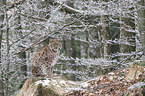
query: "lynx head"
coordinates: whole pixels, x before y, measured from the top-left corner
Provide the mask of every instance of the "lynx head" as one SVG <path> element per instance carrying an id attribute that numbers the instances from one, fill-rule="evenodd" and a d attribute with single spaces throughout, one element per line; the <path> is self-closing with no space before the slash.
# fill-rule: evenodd
<path id="1" fill-rule="evenodd" d="M 50 39 L 49 44 L 50 49 L 54 51 L 56 54 L 57 52 L 57 51 L 61 49 L 62 46 L 60 40 L 58 39 Z"/>

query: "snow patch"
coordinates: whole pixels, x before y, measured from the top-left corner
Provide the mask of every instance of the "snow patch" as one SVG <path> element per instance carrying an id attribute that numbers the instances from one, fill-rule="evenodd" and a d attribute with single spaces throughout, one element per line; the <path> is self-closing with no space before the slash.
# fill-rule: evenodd
<path id="1" fill-rule="evenodd" d="M 110 72 L 110 73 L 107 74 L 109 75 L 115 75 L 115 73 L 114 72 Z"/>
<path id="2" fill-rule="evenodd" d="M 44 86 L 49 85 L 50 81 L 51 80 L 42 80 L 44 81 L 40 80 L 36 82 L 35 81 L 35 85 L 42 84 Z"/>
<path id="3" fill-rule="evenodd" d="M 89 86 L 90 85 L 86 82 L 85 82 L 81 84 L 83 88 L 85 88 Z"/>

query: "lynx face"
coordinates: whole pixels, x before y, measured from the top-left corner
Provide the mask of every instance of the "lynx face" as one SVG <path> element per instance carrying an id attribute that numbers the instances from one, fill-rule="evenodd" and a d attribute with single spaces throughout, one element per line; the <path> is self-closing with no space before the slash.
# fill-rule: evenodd
<path id="1" fill-rule="evenodd" d="M 43 49 L 36 53 L 33 59 L 32 70 L 32 74 L 35 76 L 51 76 L 53 73 L 53 68 L 57 61 L 59 56 L 60 50 L 62 46 L 59 40 L 60 39 L 50 39 L 50 41 L 48 45 L 43 48 Z"/>
<path id="2" fill-rule="evenodd" d="M 62 46 L 61 45 L 61 44 L 58 39 L 50 39 L 49 45 L 50 49 L 54 51 L 55 53 L 59 50 L 60 50 Z"/>

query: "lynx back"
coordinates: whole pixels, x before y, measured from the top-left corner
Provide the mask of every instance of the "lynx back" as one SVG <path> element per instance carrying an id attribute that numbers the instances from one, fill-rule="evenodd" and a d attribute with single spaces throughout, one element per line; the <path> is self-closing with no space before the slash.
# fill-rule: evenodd
<path id="1" fill-rule="evenodd" d="M 54 66 L 56 63 L 58 59 L 60 52 L 60 50 L 62 46 L 60 41 L 58 40 L 60 39 L 50 39 L 50 41 L 48 45 L 46 46 L 41 50 L 35 54 L 33 58 L 32 69 L 32 75 L 37 76 L 48 76 L 48 77 L 52 75 L 53 74 L 53 70 Z"/>

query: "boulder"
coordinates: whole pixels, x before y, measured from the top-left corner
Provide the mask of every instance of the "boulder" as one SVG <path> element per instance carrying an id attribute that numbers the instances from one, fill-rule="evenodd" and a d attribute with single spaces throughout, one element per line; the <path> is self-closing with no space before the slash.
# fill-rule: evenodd
<path id="1" fill-rule="evenodd" d="M 57 76 L 53 77 L 47 78 L 42 77 L 44 78 L 40 77 L 36 77 L 28 78 L 23 86 L 21 90 L 17 96 L 63 96 L 68 93 L 70 93 L 73 89 L 73 91 L 76 90 L 83 90 L 82 88 L 86 85 L 84 84 L 79 82 L 71 81 L 68 80 L 63 77 Z"/>

